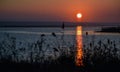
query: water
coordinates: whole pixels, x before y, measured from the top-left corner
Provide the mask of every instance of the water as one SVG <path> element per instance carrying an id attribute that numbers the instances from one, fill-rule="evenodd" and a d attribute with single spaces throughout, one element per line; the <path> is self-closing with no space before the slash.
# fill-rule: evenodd
<path id="1" fill-rule="evenodd" d="M 39 38 L 41 34 L 45 34 L 46 36 L 46 38 L 52 38 L 52 33 L 54 32 L 59 38 L 63 33 L 63 29 L 59 27 L 29 27 L 31 28 L 27 27 L 8 27 L 10 28 L 1 27 L 0 30 L 0 39 L 1 41 L 4 37 L 5 33 L 9 33 L 12 37 L 13 36 L 17 38 L 17 40 L 23 41 L 23 40 L 27 42 L 33 42 L 39 39 Z M 120 34 L 118 33 L 101 33 L 95 32 L 93 31 L 98 31 L 102 28 L 100 26 L 96 26 L 92 27 L 91 26 L 89 27 L 85 26 L 85 28 L 84 26 L 82 31 L 83 39 L 84 44 L 86 40 L 91 41 L 92 37 L 94 37 L 95 41 L 104 40 L 107 38 L 112 39 L 110 40 L 120 41 Z M 64 37 L 65 41 L 71 42 L 75 42 L 73 40 L 75 39 L 76 31 L 76 27 L 66 27 L 64 30 Z M 86 36 L 86 32 L 88 32 L 88 36 Z"/>
<path id="2" fill-rule="evenodd" d="M 81 26 L 82 28 L 80 31 L 77 29 L 79 26 L 76 27 L 67 27 L 63 28 L 59 27 L 1 27 L 0 30 L 0 42 L 1 44 L 4 40 L 9 41 L 8 37 L 7 39 L 7 35 L 8 33 L 10 37 L 15 37 L 16 43 L 16 48 L 19 49 L 23 49 L 23 47 L 25 47 L 27 52 L 28 53 L 24 52 L 18 54 L 20 55 L 18 57 L 23 59 L 24 60 L 25 58 L 26 60 L 29 55 L 31 50 L 35 52 L 33 53 L 38 53 L 38 48 L 36 47 L 35 46 L 33 47 L 37 49 L 36 50 L 30 49 L 28 45 L 31 44 L 35 45 L 36 44 L 43 39 L 43 41 L 44 41 L 42 46 L 42 50 L 46 52 L 44 52 L 47 60 L 48 57 L 54 57 L 52 58 L 59 57 L 60 54 L 58 52 L 56 55 L 52 55 L 54 54 L 54 49 L 59 47 L 62 48 L 60 47 L 61 45 L 63 49 L 64 48 L 65 53 L 66 52 L 70 50 L 67 48 L 75 47 L 73 46 L 77 45 L 77 59 L 83 59 L 81 58 L 82 56 L 82 51 L 81 53 L 84 44 L 85 45 L 86 45 L 92 42 L 94 42 L 96 45 L 99 41 L 103 41 L 101 42 L 106 43 L 109 38 L 110 40 L 115 42 L 116 43 L 116 47 L 119 48 L 120 48 L 120 34 L 118 33 L 108 33 L 96 32 L 94 31 L 99 31 L 101 28 L 101 26 Z M 78 62 L 77 61 L 75 62 L 83 64 L 82 63 L 82 61 Z M 88 32 L 87 34 L 85 33 Z M 80 37 L 79 35 L 80 33 Z M 19 50 L 18 52 L 20 52 Z"/>
<path id="3" fill-rule="evenodd" d="M 62 34 L 63 36 L 63 29 L 56 27 L 50 27 L 52 28 L 49 27 L 45 28 L 47 27 L 43 28 L 45 27 L 40 28 L 42 27 L 38 28 L 36 28 L 32 27 L 34 28 L 24 27 L 19 27 L 21 28 L 17 27 L 12 27 L 14 28 L 0 28 L 0 40 L 4 39 L 5 32 L 6 33 L 10 34 L 10 36 L 12 36 L 17 37 L 15 38 L 19 41 L 28 42 L 34 42 L 38 40 L 39 40 L 41 35 L 44 34 L 46 39 L 46 42 L 49 42 L 54 41 L 55 37 L 51 34 L 54 33 L 55 33 L 59 40 L 60 39 L 61 39 Z M 68 41 L 65 43 L 71 43 L 75 42 L 73 41 L 75 38 L 75 28 L 67 27 L 69 28 L 65 28 L 64 31 L 64 37 L 65 41 Z"/>
<path id="4" fill-rule="evenodd" d="M 83 59 L 82 61 L 83 55 L 83 47 L 82 40 L 83 42 L 82 35 L 82 26 L 77 26 L 76 31 L 76 49 L 77 47 L 76 52 L 76 60 L 75 61 L 77 66 L 83 66 Z"/>

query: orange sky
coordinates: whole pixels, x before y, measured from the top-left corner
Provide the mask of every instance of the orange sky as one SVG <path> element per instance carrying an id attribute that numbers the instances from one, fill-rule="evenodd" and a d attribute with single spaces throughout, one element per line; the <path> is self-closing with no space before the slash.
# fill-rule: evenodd
<path id="1" fill-rule="evenodd" d="M 12 20 L 13 21 L 31 21 L 71 21 L 69 22 L 74 21 L 75 23 L 76 19 L 76 15 L 74 15 L 78 12 L 81 12 L 83 15 L 82 21 L 87 22 L 120 22 L 120 0 L 0 0 L 0 21 Z"/>

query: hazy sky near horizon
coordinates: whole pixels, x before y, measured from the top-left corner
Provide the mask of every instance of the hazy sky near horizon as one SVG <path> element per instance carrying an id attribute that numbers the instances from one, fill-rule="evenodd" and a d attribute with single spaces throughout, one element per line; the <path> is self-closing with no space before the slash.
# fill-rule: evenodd
<path id="1" fill-rule="evenodd" d="M 81 12 L 83 15 L 82 21 L 87 22 L 120 22 L 120 0 L 0 0 L 0 21 L 71 21 L 69 22 L 74 21 L 75 23 L 76 19 L 76 13 Z"/>

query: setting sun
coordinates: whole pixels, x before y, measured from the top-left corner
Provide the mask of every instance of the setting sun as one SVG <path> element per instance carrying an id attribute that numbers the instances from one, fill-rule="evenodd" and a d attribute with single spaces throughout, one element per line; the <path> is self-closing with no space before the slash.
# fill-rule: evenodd
<path id="1" fill-rule="evenodd" d="M 82 18 L 82 14 L 80 13 L 78 13 L 76 14 L 77 18 Z"/>

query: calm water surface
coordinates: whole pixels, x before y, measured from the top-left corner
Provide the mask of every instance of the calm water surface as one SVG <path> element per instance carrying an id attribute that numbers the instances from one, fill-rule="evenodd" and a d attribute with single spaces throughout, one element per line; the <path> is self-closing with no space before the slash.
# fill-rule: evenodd
<path id="1" fill-rule="evenodd" d="M 6 36 L 4 35 L 9 34 L 9 35 L 14 37 L 16 38 L 16 42 L 20 42 L 25 43 L 22 46 L 26 46 L 27 45 L 26 43 L 31 43 L 36 41 L 40 39 L 41 35 L 45 34 L 45 39 L 46 43 L 50 44 L 50 45 L 54 46 L 59 42 L 62 46 L 63 42 L 62 44 L 62 38 L 65 42 L 64 44 L 67 46 L 76 44 L 77 46 L 76 61 L 77 65 L 82 65 L 82 59 L 81 61 L 83 54 L 82 52 L 83 44 L 87 44 L 93 41 L 95 42 L 93 43 L 96 43 L 101 40 L 102 42 L 106 42 L 108 38 L 109 39 L 112 41 L 115 41 L 118 49 L 119 47 L 120 49 L 120 34 L 118 33 L 99 33 L 94 31 L 98 31 L 102 28 L 98 26 L 94 26 L 86 27 L 79 26 L 75 27 L 66 27 L 63 29 L 64 28 L 54 27 L 6 27 L 8 28 L 2 27 L 0 29 L 0 42 L 5 39 Z M 19 47 L 20 47 L 19 43 L 16 43 L 16 46 Z M 87 36 L 86 33 L 86 32 L 88 32 Z M 57 39 L 58 41 L 56 41 Z"/>
<path id="2" fill-rule="evenodd" d="M 54 32 L 58 37 L 62 35 L 64 31 L 64 38 L 67 42 L 68 41 L 72 42 L 73 39 L 75 39 L 76 33 L 76 28 L 78 27 L 67 27 L 63 30 L 62 28 L 56 27 L 49 27 L 51 28 L 47 27 L 42 27 L 38 28 L 40 27 L 34 28 L 36 27 L 30 28 L 32 27 L 28 28 L 30 27 L 15 27 L 11 28 L 11 27 L 9 28 L 7 28 L 3 27 L 5 28 L 0 28 L 0 39 L 3 39 L 4 38 L 4 34 L 7 33 L 8 33 L 12 36 L 14 36 L 19 40 L 30 41 L 28 42 L 33 41 L 38 40 L 41 34 L 45 34 L 47 38 L 52 38 L 52 33 Z M 92 38 L 93 36 L 96 41 L 100 40 L 104 40 L 104 39 L 108 38 L 112 40 L 120 41 L 120 34 L 118 33 L 100 33 L 94 32 L 99 30 L 102 28 L 100 27 L 96 27 L 98 26 L 92 27 L 93 26 L 89 27 L 82 27 L 82 30 L 83 42 L 86 41 L 87 38 L 89 42 L 91 37 Z M 86 36 L 86 32 L 88 32 L 88 36 Z"/>

